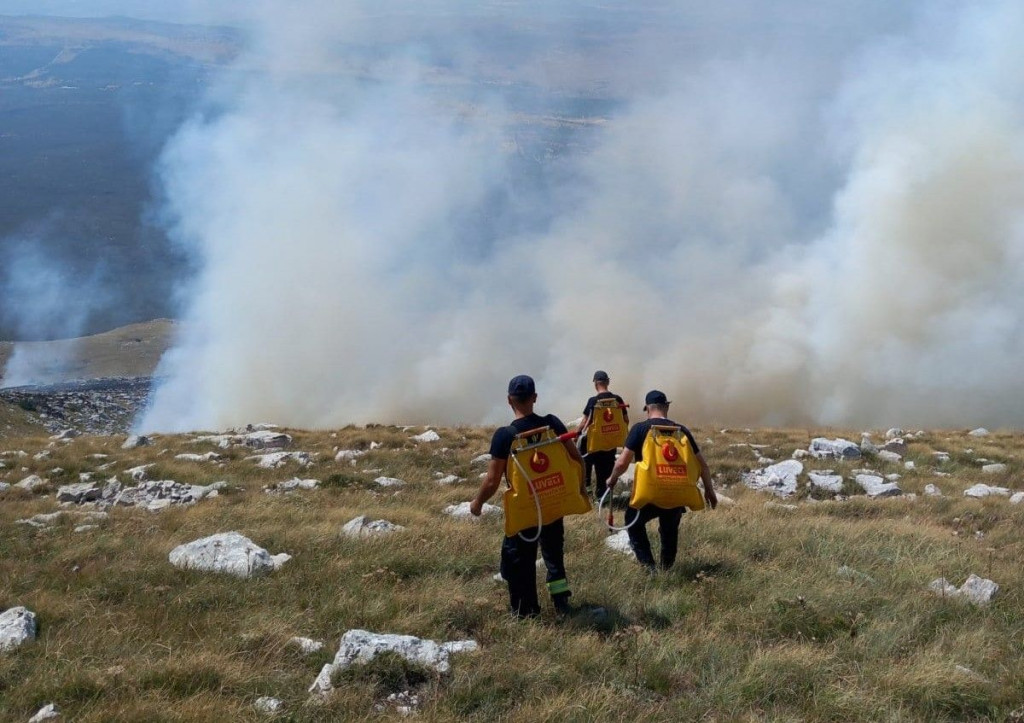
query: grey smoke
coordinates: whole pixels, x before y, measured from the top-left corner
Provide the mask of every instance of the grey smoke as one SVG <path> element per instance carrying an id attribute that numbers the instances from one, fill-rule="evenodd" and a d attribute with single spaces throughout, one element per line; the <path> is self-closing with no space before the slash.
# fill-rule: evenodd
<path id="1" fill-rule="evenodd" d="M 418 13 L 368 12 L 360 4 L 263 5 L 253 49 L 217 90 L 214 110 L 183 127 L 161 162 L 176 237 L 196 253 L 201 266 L 178 345 L 161 364 L 166 379 L 139 427 L 171 430 L 269 420 L 301 427 L 357 422 L 495 422 L 505 418 L 504 383 L 514 372 L 537 377 L 543 407 L 571 417 L 582 407 L 594 367 L 610 370 L 616 389 L 634 401 L 650 386 L 667 390 L 681 419 L 733 423 L 887 425 L 1020 424 L 1024 403 L 1015 372 L 1024 344 L 1022 45 L 1024 10 L 1009 2 L 814 5 L 632 3 L 600 10 L 585 3 L 532 4 L 499 23 L 500 10 L 442 2 Z M 543 117 L 526 124 L 509 96 L 524 85 L 557 96 L 573 92 L 609 100 L 607 113 L 582 114 L 578 147 L 544 162 L 533 181 L 520 167 L 527 132 L 542 133 Z M 531 33 L 553 41 L 530 45 Z"/>

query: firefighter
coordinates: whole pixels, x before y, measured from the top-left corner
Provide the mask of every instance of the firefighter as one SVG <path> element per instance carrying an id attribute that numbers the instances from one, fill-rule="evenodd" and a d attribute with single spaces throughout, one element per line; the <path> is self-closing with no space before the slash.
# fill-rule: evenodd
<path id="1" fill-rule="evenodd" d="M 501 548 L 501 575 L 508 585 L 510 608 L 513 615 L 521 618 L 538 616 L 540 612 L 537 590 L 536 569 L 538 542 L 547 573 L 547 587 L 556 611 L 561 614 L 571 613 L 569 601 L 571 594 L 564 565 L 564 527 L 562 518 L 541 525 L 539 534 L 536 526 L 504 537 Z M 478 517 L 481 513 L 483 504 L 496 493 L 508 466 L 509 458 L 516 435 L 543 427 L 550 427 L 556 435 L 567 434 L 566 427 L 558 417 L 551 414 L 540 416 L 533 411 L 537 398 L 534 380 L 525 374 L 513 377 L 508 386 L 508 403 L 515 417 L 510 426 L 499 428 L 493 435 L 490 448 L 490 460 L 486 477 L 470 506 L 471 513 Z M 567 440 L 554 443 L 564 447 L 570 458 L 582 467 L 583 461 L 574 443 Z M 572 484 L 580 480 L 578 474 Z"/>
<path id="2" fill-rule="evenodd" d="M 703 483 L 705 503 L 714 509 L 718 502 L 709 468 L 692 434 L 686 427 L 667 418 L 670 403 L 663 391 L 653 390 L 646 395 L 644 408 L 647 418 L 633 426 L 630 430 L 623 449 L 616 461 L 607 482 L 608 489 L 613 490 L 619 478 L 634 459 L 639 463 L 643 460 L 643 447 L 652 426 L 679 428 L 685 436 L 700 466 L 700 478 Z M 638 509 L 629 506 L 626 510 L 626 521 L 631 547 L 638 561 L 652 571 L 657 569 L 646 529 L 646 523 L 655 518 L 659 519 L 659 533 L 661 542 L 660 567 L 665 571 L 674 564 L 678 545 L 678 530 L 685 507 L 662 508 L 653 504 L 647 504 Z"/>
<path id="3" fill-rule="evenodd" d="M 600 500 L 606 490 L 606 481 L 610 474 L 615 461 L 617 449 L 625 439 L 625 433 L 629 423 L 628 414 L 623 398 L 609 391 L 610 379 L 606 371 L 599 370 L 594 373 L 592 380 L 597 394 L 589 398 L 583 411 L 583 418 L 578 428 L 585 434 L 581 448 L 586 464 L 584 477 L 586 488 L 590 486 L 591 474 L 595 472 L 595 498 Z M 621 437 L 612 432 L 611 447 L 606 449 L 595 449 L 599 446 L 607 447 L 607 444 L 594 444 L 598 435 L 594 433 L 594 424 L 600 424 L 600 420 L 595 419 L 595 406 L 602 400 L 613 400 L 619 406 L 615 411 L 615 424 L 621 425 Z"/>

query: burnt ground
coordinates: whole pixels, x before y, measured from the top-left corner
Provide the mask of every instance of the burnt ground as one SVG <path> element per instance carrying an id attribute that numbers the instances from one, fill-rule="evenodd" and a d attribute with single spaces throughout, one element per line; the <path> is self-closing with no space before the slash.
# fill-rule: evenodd
<path id="1" fill-rule="evenodd" d="M 55 434 L 67 429 L 73 429 L 83 434 L 98 435 L 120 434 L 129 431 L 132 422 L 147 400 L 153 381 L 152 377 L 113 377 L 49 385 L 16 387 L 0 389 L 0 401 L 11 403 L 34 415 L 47 430 Z"/>

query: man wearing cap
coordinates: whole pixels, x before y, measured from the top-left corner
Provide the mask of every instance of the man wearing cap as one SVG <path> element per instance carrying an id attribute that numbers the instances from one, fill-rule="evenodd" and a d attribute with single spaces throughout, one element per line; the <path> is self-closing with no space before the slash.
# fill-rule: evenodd
<path id="1" fill-rule="evenodd" d="M 508 403 L 516 416 L 509 427 L 498 428 L 492 437 L 487 475 L 476 496 L 470 503 L 470 512 L 477 517 L 481 514 L 483 504 L 495 494 L 505 473 L 513 442 L 517 434 L 542 427 L 550 427 L 558 435 L 567 433 L 566 427 L 559 418 L 551 414 L 543 416 L 533 413 L 537 397 L 534 380 L 527 375 L 518 375 L 511 380 L 508 387 Z M 522 538 L 536 538 L 537 530 L 535 526 L 503 539 L 501 550 L 501 576 L 508 584 L 511 612 L 517 617 L 534 617 L 540 614 L 536 580 L 537 540 L 529 542 Z M 557 612 L 565 614 L 571 611 L 568 600 L 571 595 L 564 566 L 564 527 L 562 518 L 542 526 L 540 533 L 539 545 L 547 572 L 547 587 Z M 563 441 L 571 458 L 582 464 L 582 459 L 575 445 L 570 441 Z"/>
<path id="2" fill-rule="evenodd" d="M 703 483 L 705 500 L 713 510 L 717 505 L 717 496 L 714 490 L 710 470 L 692 434 L 686 427 L 667 418 L 669 403 L 664 392 L 653 390 L 646 395 L 644 409 L 648 418 L 636 424 L 630 429 L 625 445 L 615 463 L 607 482 L 608 489 L 613 489 L 619 478 L 634 459 L 638 462 L 642 461 L 642 450 L 651 425 L 679 427 L 686 437 L 701 466 L 700 477 Z M 659 518 L 659 533 L 661 542 L 660 565 L 665 571 L 672 566 L 675 560 L 678 544 L 678 531 L 684 507 L 665 509 L 649 504 L 638 510 L 627 506 L 625 517 L 631 546 L 637 560 L 651 570 L 655 570 L 655 562 L 645 524 L 655 518 Z"/>
<path id="3" fill-rule="evenodd" d="M 585 447 L 581 450 L 585 456 L 586 464 L 584 478 L 585 485 L 589 488 L 592 470 L 596 473 L 595 496 L 599 501 L 606 489 L 606 481 L 610 475 L 615 461 L 616 451 L 612 450 L 592 451 L 588 452 Z M 620 396 L 609 391 L 610 379 L 606 371 L 598 370 L 593 375 L 593 381 L 597 394 L 589 398 L 583 411 L 583 418 L 578 428 L 582 430 L 587 430 L 593 420 L 594 408 L 597 400 L 614 399 L 621 405 L 626 405 Z M 629 425 L 628 412 L 623 408 L 625 425 Z"/>

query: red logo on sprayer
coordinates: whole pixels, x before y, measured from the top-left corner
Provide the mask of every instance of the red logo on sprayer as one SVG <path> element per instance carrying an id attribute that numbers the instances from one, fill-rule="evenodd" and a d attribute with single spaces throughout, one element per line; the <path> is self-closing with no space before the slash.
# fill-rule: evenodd
<path id="1" fill-rule="evenodd" d="M 603 417 L 605 422 L 612 422 L 614 419 L 614 415 L 612 409 L 605 409 L 603 413 Z"/>
<path id="2" fill-rule="evenodd" d="M 542 473 L 546 471 L 550 465 L 550 461 L 547 455 L 539 451 L 535 452 L 530 461 L 530 466 L 533 471 L 537 473 Z"/>
<path id="3" fill-rule="evenodd" d="M 679 456 L 678 451 L 674 445 L 666 442 L 662 447 L 662 454 L 665 460 L 669 462 L 673 462 L 677 460 Z"/>

